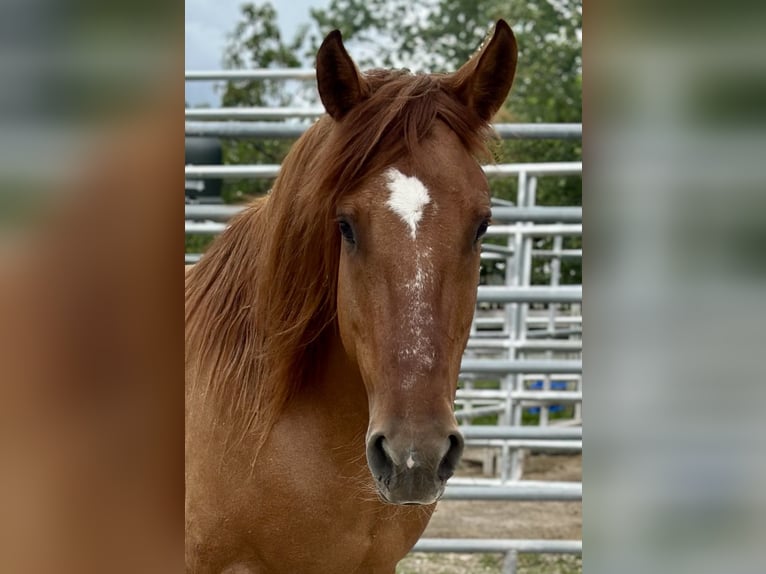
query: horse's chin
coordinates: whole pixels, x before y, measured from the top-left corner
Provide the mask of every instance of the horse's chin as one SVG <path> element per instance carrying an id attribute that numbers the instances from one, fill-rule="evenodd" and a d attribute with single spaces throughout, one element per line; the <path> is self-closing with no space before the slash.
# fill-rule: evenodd
<path id="1" fill-rule="evenodd" d="M 444 492 L 444 487 L 440 488 L 437 492 L 430 496 L 419 497 L 416 499 L 410 495 L 405 497 L 399 496 L 395 493 L 381 489 L 379 486 L 376 490 L 379 498 L 383 503 L 398 506 L 429 506 L 434 504 L 440 500 Z"/>

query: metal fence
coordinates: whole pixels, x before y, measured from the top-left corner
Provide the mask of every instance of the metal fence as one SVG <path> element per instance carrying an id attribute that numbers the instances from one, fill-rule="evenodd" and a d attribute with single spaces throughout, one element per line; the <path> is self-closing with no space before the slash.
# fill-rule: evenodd
<path id="1" fill-rule="evenodd" d="M 500 284 L 479 286 L 477 308 L 461 369 L 461 387 L 457 392 L 456 411 L 467 446 L 484 450 L 484 477 L 471 479 L 453 478 L 445 491 L 444 500 L 492 500 L 581 501 L 582 483 L 522 481 L 524 451 L 580 452 L 582 448 L 581 408 L 582 398 L 581 285 L 562 285 L 561 260 L 582 257 L 582 248 L 564 248 L 565 239 L 582 235 L 582 209 L 578 207 L 547 207 L 535 205 L 538 178 L 581 175 L 582 162 L 570 162 L 490 165 L 483 168 L 489 178 L 517 177 L 518 191 L 515 203 L 493 200 L 493 221 L 486 236 L 503 239 L 502 244 L 485 243 L 482 250 L 482 264 L 494 266 Z M 224 108 L 186 110 L 186 135 L 228 138 L 298 138 L 323 110 L 311 108 Z M 420 539 L 412 552 L 488 552 L 505 554 L 504 572 L 515 572 L 517 553 L 583 553 L 580 540 Z M 217 235 L 242 207 L 223 205 L 186 205 L 186 234 Z M 186 81 L 314 80 L 314 70 L 292 69 L 197 72 L 186 72 Z M 580 139 L 582 134 L 581 124 L 496 124 L 494 129 L 503 139 Z M 279 165 L 204 166 L 196 165 L 185 168 L 187 178 L 268 179 L 278 176 Z M 549 271 L 550 285 L 532 285 L 532 261 L 543 260 Z M 551 425 L 551 407 L 569 405 L 573 413 L 562 425 Z M 524 409 L 539 408 L 539 426 L 522 426 Z M 496 416 L 496 425 L 472 425 L 473 420 Z M 186 263 L 198 261 L 200 254 L 186 254 Z"/>

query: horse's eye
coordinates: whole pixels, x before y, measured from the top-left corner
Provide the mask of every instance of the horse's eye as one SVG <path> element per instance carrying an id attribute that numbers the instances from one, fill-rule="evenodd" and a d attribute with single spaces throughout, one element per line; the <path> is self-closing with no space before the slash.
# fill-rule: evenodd
<path id="1" fill-rule="evenodd" d="M 351 244 L 355 244 L 355 239 L 353 230 L 350 224 L 345 220 L 339 220 L 338 223 L 339 229 L 341 234 L 346 241 Z"/>
<path id="2" fill-rule="evenodd" d="M 485 219 L 479 226 L 476 233 L 475 240 L 475 241 L 479 241 L 485 234 L 487 231 L 489 224 L 489 220 Z"/>

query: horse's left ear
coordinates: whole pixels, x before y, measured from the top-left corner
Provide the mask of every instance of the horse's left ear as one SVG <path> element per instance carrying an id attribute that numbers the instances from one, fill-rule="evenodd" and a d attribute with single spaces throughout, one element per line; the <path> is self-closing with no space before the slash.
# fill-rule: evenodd
<path id="1" fill-rule="evenodd" d="M 356 66 L 344 47 L 340 31 L 334 29 L 324 40 L 318 51 L 316 65 L 317 86 L 322 103 L 327 111 L 335 120 L 339 120 L 355 106 L 365 98 L 367 86 Z"/>
<path id="2" fill-rule="evenodd" d="M 471 108 L 485 121 L 489 122 L 504 102 L 510 90 L 515 74 L 517 59 L 517 45 L 511 27 L 501 18 L 496 24 L 493 34 L 489 42 L 451 77 L 451 83 L 458 98 Z"/>

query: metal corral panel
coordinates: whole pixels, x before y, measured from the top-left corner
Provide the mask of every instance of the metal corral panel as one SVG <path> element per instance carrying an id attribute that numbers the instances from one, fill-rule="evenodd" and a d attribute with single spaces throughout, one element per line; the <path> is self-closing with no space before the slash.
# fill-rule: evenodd
<path id="1" fill-rule="evenodd" d="M 530 500 L 539 501 L 582 501 L 582 483 L 576 482 L 517 481 L 512 483 L 495 486 L 479 486 L 447 485 L 442 500 L 465 500 L 526 501 Z"/>
<path id="2" fill-rule="evenodd" d="M 538 360 L 484 359 L 463 359 L 461 366 L 461 373 L 504 374 L 537 373 L 546 374 L 573 373 L 577 374 L 582 373 L 582 360 Z"/>
<path id="3" fill-rule="evenodd" d="M 582 541 L 576 540 L 533 540 L 493 539 L 437 538 L 425 538 L 418 541 L 411 552 L 440 552 L 463 553 L 503 553 L 514 551 L 521 553 L 555 553 L 582 554 Z"/>
<path id="4" fill-rule="evenodd" d="M 186 121 L 185 126 L 185 132 L 187 136 L 198 136 L 232 138 L 240 139 L 244 138 L 261 139 L 297 139 L 310 127 L 311 123 L 282 123 L 259 121 Z M 582 139 L 582 124 L 494 124 L 494 128 L 500 139 Z M 223 119 L 235 117 L 215 109 L 217 113 L 212 116 L 218 119 Z M 206 117 L 196 116 L 202 120 L 210 120 L 210 116 Z M 262 112 L 259 119 L 264 117 Z"/>

